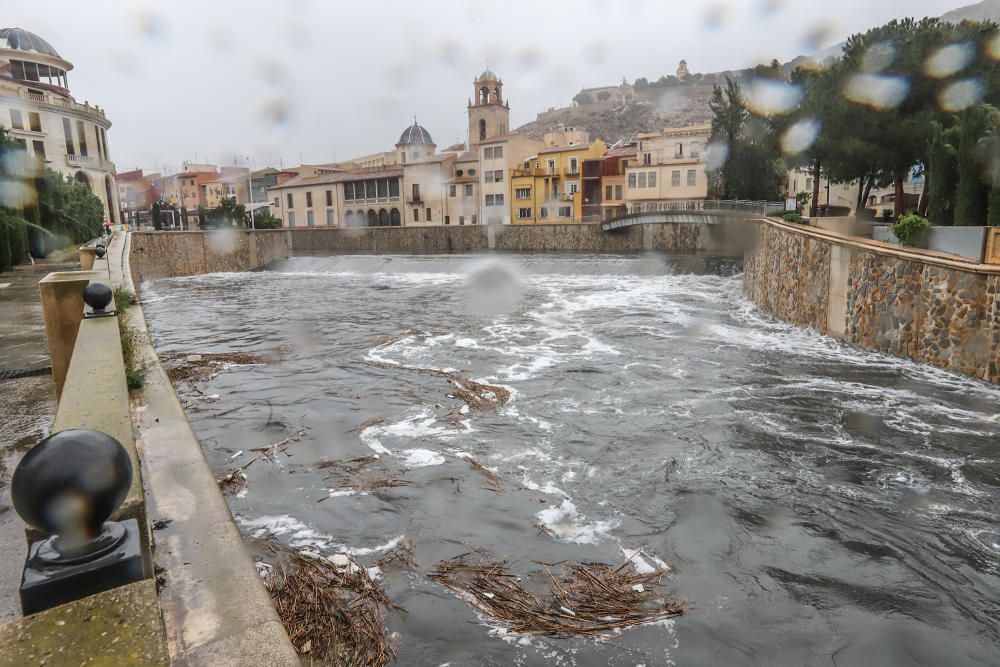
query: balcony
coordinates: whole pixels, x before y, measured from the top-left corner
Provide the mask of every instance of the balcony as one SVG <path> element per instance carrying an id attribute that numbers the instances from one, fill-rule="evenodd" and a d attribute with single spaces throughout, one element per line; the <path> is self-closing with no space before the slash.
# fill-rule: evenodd
<path id="1" fill-rule="evenodd" d="M 543 168 L 511 168 L 511 177 L 543 177 L 553 175 Z"/>
<path id="2" fill-rule="evenodd" d="M 65 156 L 65 161 L 70 164 L 81 166 L 96 166 L 97 162 L 97 158 L 93 156 L 85 156 L 70 154 L 66 153 Z"/>
<path id="3" fill-rule="evenodd" d="M 77 103 L 71 98 L 49 92 L 41 92 L 29 90 L 21 86 L 3 82 L 0 86 L 0 95 L 17 97 L 33 104 L 40 104 L 98 116 L 102 119 L 106 117 L 105 111 L 99 107 Z"/>

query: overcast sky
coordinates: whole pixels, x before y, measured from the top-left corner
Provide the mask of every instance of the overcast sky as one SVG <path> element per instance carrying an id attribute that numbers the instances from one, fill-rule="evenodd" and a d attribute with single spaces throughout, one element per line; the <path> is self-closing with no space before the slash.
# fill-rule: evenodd
<path id="1" fill-rule="evenodd" d="M 721 2 L 661 0 L 512 0 L 493 2 L 367 0 L 347 3 L 316 0 L 176 0 L 172 2 L 47 0 L 5 1 L 2 22 L 38 33 L 76 66 L 68 78 L 75 98 L 105 107 L 114 125 L 108 136 L 118 171 L 134 168 L 177 170 L 184 159 L 226 164 L 249 158 L 258 166 L 329 162 L 392 148 L 402 130 L 416 117 L 441 148 L 466 138 L 465 104 L 472 93 L 472 80 L 487 64 L 503 78 L 513 127 L 534 119 L 538 111 L 567 104 L 580 88 L 672 73 L 683 57 L 693 73 L 737 69 L 775 58 L 784 61 L 837 43 L 851 34 L 902 16 L 935 16 L 968 3 L 961 0 L 732 0 Z"/>

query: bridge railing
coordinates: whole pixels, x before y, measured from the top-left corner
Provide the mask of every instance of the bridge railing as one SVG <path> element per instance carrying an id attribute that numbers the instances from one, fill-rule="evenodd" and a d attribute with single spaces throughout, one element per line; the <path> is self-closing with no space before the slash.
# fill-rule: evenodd
<path id="1" fill-rule="evenodd" d="M 780 202 L 741 200 L 693 199 L 689 200 L 675 200 L 655 202 L 635 203 L 631 205 L 629 213 L 604 221 L 602 227 L 605 231 L 646 222 L 660 222 L 659 214 L 675 212 L 697 212 L 764 216 L 780 212 L 784 209 L 784 204 Z"/>

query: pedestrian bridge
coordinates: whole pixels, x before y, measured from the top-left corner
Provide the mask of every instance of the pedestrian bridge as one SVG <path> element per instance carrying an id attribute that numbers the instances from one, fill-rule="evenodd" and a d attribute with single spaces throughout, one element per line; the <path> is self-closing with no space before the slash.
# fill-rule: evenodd
<path id="1" fill-rule="evenodd" d="M 759 217 L 783 212 L 784 206 L 781 202 L 738 200 L 677 200 L 644 204 L 636 204 L 632 212 L 601 222 L 602 231 L 611 231 L 626 227 L 645 224 L 694 223 L 713 224 L 725 219 Z"/>

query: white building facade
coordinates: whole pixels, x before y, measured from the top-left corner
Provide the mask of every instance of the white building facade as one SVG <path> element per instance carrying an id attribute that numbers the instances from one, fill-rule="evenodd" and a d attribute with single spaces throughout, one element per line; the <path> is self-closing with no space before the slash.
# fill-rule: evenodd
<path id="1" fill-rule="evenodd" d="M 116 223 L 121 222 L 117 188 L 115 182 L 115 166 L 110 157 L 107 132 L 111 126 L 104 110 L 87 102 L 79 104 L 70 93 L 67 73 L 74 68 L 72 63 L 66 60 L 47 42 L 35 34 L 19 28 L 1 28 L 0 33 L 0 124 L 10 130 L 12 135 L 26 144 L 28 154 L 37 157 L 46 167 L 76 180 L 88 188 L 103 204 L 106 219 Z"/>

